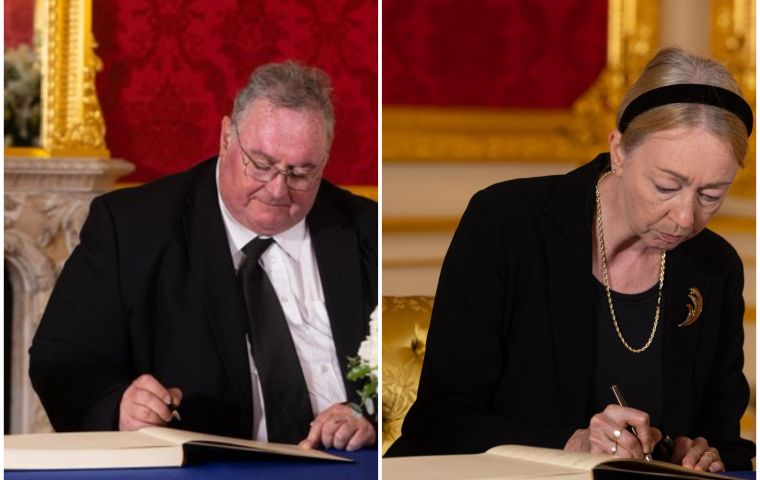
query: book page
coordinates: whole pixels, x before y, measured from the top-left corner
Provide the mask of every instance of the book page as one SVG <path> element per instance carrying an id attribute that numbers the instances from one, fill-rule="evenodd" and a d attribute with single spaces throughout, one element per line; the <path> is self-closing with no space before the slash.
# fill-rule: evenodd
<path id="1" fill-rule="evenodd" d="M 521 459 L 571 468 L 575 468 L 590 471 L 599 464 L 615 459 L 612 456 L 603 454 L 594 454 L 578 452 L 568 452 L 563 450 L 517 445 L 503 445 L 489 449 L 486 453 L 504 457 Z"/>
<path id="2" fill-rule="evenodd" d="M 101 431 L 97 432 L 79 432 L 47 433 L 16 435 L 4 435 L 4 445 L 6 449 L 59 450 L 79 450 L 86 449 L 90 450 L 164 447 L 174 446 L 175 442 L 165 440 L 159 437 L 144 434 L 140 432 L 122 432 Z"/>
<path id="3" fill-rule="evenodd" d="M 170 442 L 138 432 L 109 432 L 79 432 L 9 435 L 4 436 L 4 469 L 25 469 L 26 470 L 112 468 L 170 466 L 181 466 L 183 454 L 182 448 Z"/>
<path id="4" fill-rule="evenodd" d="M 302 449 L 296 445 L 271 443 L 214 435 L 161 427 L 147 427 L 138 431 L 165 442 L 179 445 L 190 442 L 204 444 L 231 446 L 252 451 L 299 457 L 351 462 L 352 460 L 334 455 L 318 450 Z"/>
<path id="5" fill-rule="evenodd" d="M 687 479 L 709 479 L 724 480 L 728 477 L 723 474 L 715 474 L 708 472 L 704 472 L 687 469 L 678 465 L 659 461 L 645 462 L 627 459 L 615 459 L 597 467 L 598 470 L 617 471 L 625 472 L 630 476 L 634 472 L 640 472 L 643 474 L 651 474 L 655 472 L 661 477 L 665 477 Z"/>
<path id="6" fill-rule="evenodd" d="M 388 458 L 383 459 L 383 480 L 404 480 L 408 479 L 421 480 L 519 480 L 529 479 L 533 480 L 545 478 L 557 480 L 588 480 L 592 478 L 590 471 L 583 469 L 536 462 L 485 453 L 487 454 L 428 456 Z"/>
<path id="7" fill-rule="evenodd" d="M 668 474 L 683 478 L 710 478 L 717 479 L 726 477 L 705 472 L 700 472 L 684 468 L 678 465 L 660 461 L 645 462 L 641 460 L 616 458 L 611 455 L 569 452 L 559 450 L 518 445 L 504 445 L 490 449 L 486 453 L 508 458 L 527 460 L 570 468 L 579 468 L 585 470 L 602 469 L 610 471 L 622 471 L 632 475 L 636 472 L 657 473 L 664 476 Z"/>

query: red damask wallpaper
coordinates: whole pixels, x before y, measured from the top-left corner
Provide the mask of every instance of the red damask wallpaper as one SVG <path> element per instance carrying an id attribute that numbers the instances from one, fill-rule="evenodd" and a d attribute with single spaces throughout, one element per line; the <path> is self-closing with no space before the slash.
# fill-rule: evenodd
<path id="1" fill-rule="evenodd" d="M 105 67 L 97 76 L 97 89 L 107 126 L 106 141 L 113 157 L 125 159 L 137 165 L 137 170 L 126 181 L 144 181 L 182 170 L 218 152 L 220 121 L 230 111 L 235 93 L 244 85 L 253 69 L 263 63 L 291 58 L 322 68 L 332 77 L 337 121 L 335 139 L 325 176 L 336 183 L 373 185 L 377 183 L 377 63 L 377 0 L 93 0 L 93 31 L 99 45 L 97 52 Z"/>
<path id="2" fill-rule="evenodd" d="M 17 48 L 21 43 L 32 46 L 33 41 L 34 13 L 34 2 L 29 0 L 4 0 L 4 49 Z"/>
<path id="3" fill-rule="evenodd" d="M 566 108 L 593 83 L 603 68 L 606 58 L 607 0 L 414 0 L 383 0 L 383 104 L 520 108 Z"/>

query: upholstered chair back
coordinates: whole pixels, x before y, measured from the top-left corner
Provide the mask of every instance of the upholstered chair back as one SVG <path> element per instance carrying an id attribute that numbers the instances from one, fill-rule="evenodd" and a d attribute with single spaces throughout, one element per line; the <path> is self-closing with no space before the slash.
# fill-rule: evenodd
<path id="1" fill-rule="evenodd" d="M 382 304 L 382 360 L 382 450 L 383 454 L 400 435 L 403 419 L 416 398 L 433 303 L 433 297 L 421 296 L 411 296 L 407 297 L 382 297 Z"/>

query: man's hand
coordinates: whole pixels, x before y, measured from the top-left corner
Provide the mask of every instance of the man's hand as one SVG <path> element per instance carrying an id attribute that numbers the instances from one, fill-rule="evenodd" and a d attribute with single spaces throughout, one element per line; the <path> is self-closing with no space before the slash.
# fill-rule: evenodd
<path id="1" fill-rule="evenodd" d="M 177 388 L 166 388 L 154 377 L 148 374 L 144 374 L 139 377 L 127 388 L 122 397 L 119 412 L 119 431 L 134 430 L 148 426 L 164 426 L 173 419 L 172 413 L 168 406 L 170 404 L 176 407 L 180 405 L 182 398 L 182 391 Z"/>
<path id="2" fill-rule="evenodd" d="M 335 404 L 320 413 L 311 424 L 311 429 L 306 439 L 302 440 L 299 444 L 302 448 L 313 448 L 321 444 L 326 448 L 344 449 L 350 451 L 356 450 L 365 446 L 373 444 L 376 440 L 376 433 L 374 428 L 368 420 L 354 411 L 351 407 L 341 404 Z"/>

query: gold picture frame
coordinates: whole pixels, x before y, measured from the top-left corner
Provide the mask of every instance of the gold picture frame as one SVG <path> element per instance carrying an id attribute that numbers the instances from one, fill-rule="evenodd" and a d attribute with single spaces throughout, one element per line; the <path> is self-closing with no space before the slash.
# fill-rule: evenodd
<path id="1" fill-rule="evenodd" d="M 756 35 L 755 28 L 756 0 L 712 0 L 710 6 L 711 31 L 710 40 L 710 55 L 727 66 L 737 80 L 745 98 L 753 108 L 757 119 L 756 102 Z M 740 171 L 731 189 L 731 195 L 753 201 L 756 193 L 756 133 L 751 136 L 744 168 Z"/>
<path id="2" fill-rule="evenodd" d="M 92 0 L 35 0 L 43 2 L 39 19 L 42 24 L 36 26 L 40 34 L 40 67 L 42 76 L 41 93 L 42 112 L 40 147 L 5 147 L 5 155 L 15 157 L 82 157 L 109 158 L 110 154 L 105 143 L 105 125 L 95 89 L 95 75 L 103 67 L 101 62 L 94 52 L 96 43 L 92 33 Z"/>

